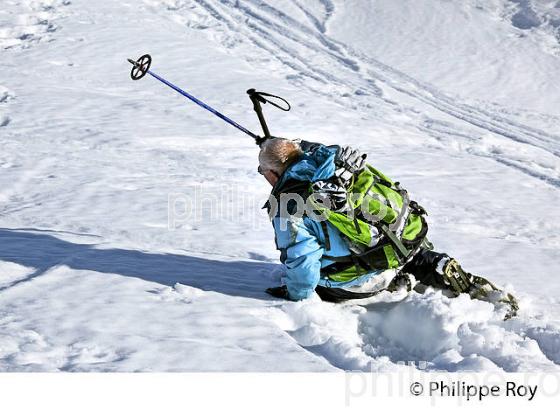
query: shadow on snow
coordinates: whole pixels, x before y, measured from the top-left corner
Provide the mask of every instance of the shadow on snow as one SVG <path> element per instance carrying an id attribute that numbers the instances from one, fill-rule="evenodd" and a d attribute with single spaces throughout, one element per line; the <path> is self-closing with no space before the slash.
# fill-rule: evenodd
<path id="1" fill-rule="evenodd" d="M 275 264 L 263 262 L 239 261 L 220 261 L 184 255 L 150 253 L 136 250 L 116 249 L 98 249 L 93 245 L 68 242 L 50 235 L 8 229 L 2 228 L 0 232 L 0 260 L 6 261 L 33 268 L 35 272 L 21 279 L 0 287 L 0 291 L 8 289 L 19 284 L 36 278 L 55 266 L 64 265 L 77 270 L 87 270 L 133 277 L 168 286 L 173 286 L 177 283 L 194 287 L 207 291 L 212 291 L 234 296 L 263 299 L 272 299 L 264 292 L 264 288 L 275 285 L 266 273 L 275 268 Z"/>

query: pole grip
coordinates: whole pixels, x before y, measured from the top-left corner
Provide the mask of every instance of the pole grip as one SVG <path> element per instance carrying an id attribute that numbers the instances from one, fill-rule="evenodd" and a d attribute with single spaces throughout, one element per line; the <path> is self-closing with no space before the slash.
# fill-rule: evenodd
<path id="1" fill-rule="evenodd" d="M 253 104 L 253 108 L 257 115 L 261 126 L 263 130 L 264 136 L 260 142 L 257 141 L 258 145 L 267 139 L 272 137 L 269 130 L 262 110 L 261 103 L 266 103 L 266 100 L 261 96 L 259 94 L 255 89 L 252 88 L 246 91 Z"/>

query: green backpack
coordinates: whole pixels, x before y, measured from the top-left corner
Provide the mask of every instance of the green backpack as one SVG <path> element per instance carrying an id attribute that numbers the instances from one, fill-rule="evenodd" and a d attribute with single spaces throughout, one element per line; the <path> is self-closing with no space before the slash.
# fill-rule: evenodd
<path id="1" fill-rule="evenodd" d="M 316 189 L 314 184 L 311 188 L 310 203 L 316 213 L 336 227 L 344 236 L 352 254 L 344 257 L 335 257 L 323 256 L 335 262 L 322 270 L 322 275 L 336 281 L 347 281 L 373 270 L 398 269 L 410 261 L 421 246 L 431 247 L 426 238 L 428 226 L 424 217 L 426 211 L 415 202 L 409 200 L 407 191 L 400 187 L 399 182 L 394 182 L 367 163 L 364 168 L 353 175 L 346 190 L 346 206 L 344 211 L 333 211 L 320 200 L 321 192 Z M 328 249 L 328 236 L 326 224 L 322 224 L 327 244 Z"/>

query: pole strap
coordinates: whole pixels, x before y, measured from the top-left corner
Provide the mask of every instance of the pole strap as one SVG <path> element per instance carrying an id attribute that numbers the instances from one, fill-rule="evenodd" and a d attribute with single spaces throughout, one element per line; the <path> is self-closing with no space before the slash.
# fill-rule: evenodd
<path id="1" fill-rule="evenodd" d="M 271 94 L 264 92 L 259 92 L 252 88 L 246 91 L 252 101 L 254 110 L 256 113 L 263 131 L 264 136 L 256 139 L 256 141 L 259 146 L 266 140 L 272 137 L 265 119 L 262 108 L 261 103 L 264 104 L 268 103 L 284 111 L 289 111 L 291 107 L 287 100 L 281 97 Z M 277 99 L 285 103 L 285 106 L 282 106 L 275 102 L 270 99 L 264 98 L 266 97 Z"/>
<path id="2" fill-rule="evenodd" d="M 255 91 L 254 94 L 255 94 L 259 97 L 262 97 L 258 100 L 263 103 L 268 103 L 282 110 L 283 111 L 290 111 L 291 107 L 291 106 L 287 100 L 279 96 L 271 94 L 264 92 L 259 92 Z M 264 97 L 268 97 L 277 99 L 283 102 L 283 103 L 287 106 L 283 107 L 267 98 L 262 98 Z"/>

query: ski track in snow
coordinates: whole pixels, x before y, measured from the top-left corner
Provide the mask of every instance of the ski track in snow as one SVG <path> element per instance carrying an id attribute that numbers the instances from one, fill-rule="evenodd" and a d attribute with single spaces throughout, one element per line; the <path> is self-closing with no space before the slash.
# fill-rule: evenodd
<path id="1" fill-rule="evenodd" d="M 327 0 L 321 1 L 325 9 L 325 16 L 322 20 L 311 13 L 299 1 L 294 1 L 295 6 L 303 10 L 311 25 L 301 23 L 270 4 L 260 0 L 250 0 L 246 2 L 238 2 L 227 0 L 193 0 L 214 19 L 224 25 L 231 38 L 242 34 L 254 44 L 268 54 L 274 55 L 282 64 L 319 83 L 317 86 L 311 86 L 305 81 L 298 81 L 299 85 L 306 86 L 316 93 L 332 99 L 332 93 L 319 92 L 317 88 L 336 85 L 337 103 L 345 93 L 356 91 L 371 94 L 383 100 L 382 92 L 377 84 L 381 83 L 402 94 L 476 128 L 502 137 L 508 141 L 521 144 L 544 151 L 542 161 L 546 172 L 534 167 L 530 168 L 517 155 L 515 145 L 501 153 L 489 153 L 477 148 L 477 144 L 470 144 L 470 153 L 493 159 L 498 162 L 558 188 L 560 184 L 560 170 L 557 165 L 560 154 L 560 137 L 512 120 L 489 110 L 484 110 L 461 102 L 373 58 L 366 56 L 347 45 L 332 39 L 324 32 L 328 19 L 335 11 L 333 3 Z M 329 67 L 329 72 L 311 61 L 317 56 L 329 58 L 325 65 Z M 432 129 L 420 125 L 420 129 L 434 136 Z M 457 136 L 456 126 L 451 125 L 452 136 Z M 349 70 L 353 73 L 354 81 L 349 84 Z M 407 111 L 411 113 L 418 111 L 409 107 Z M 365 104 L 360 109 L 372 110 Z M 286 39 L 290 40 L 293 47 L 287 45 Z M 299 51 L 297 47 L 303 47 L 305 51 Z M 401 104 L 397 109 L 407 108 Z M 373 109 L 378 109 L 379 103 Z"/>

